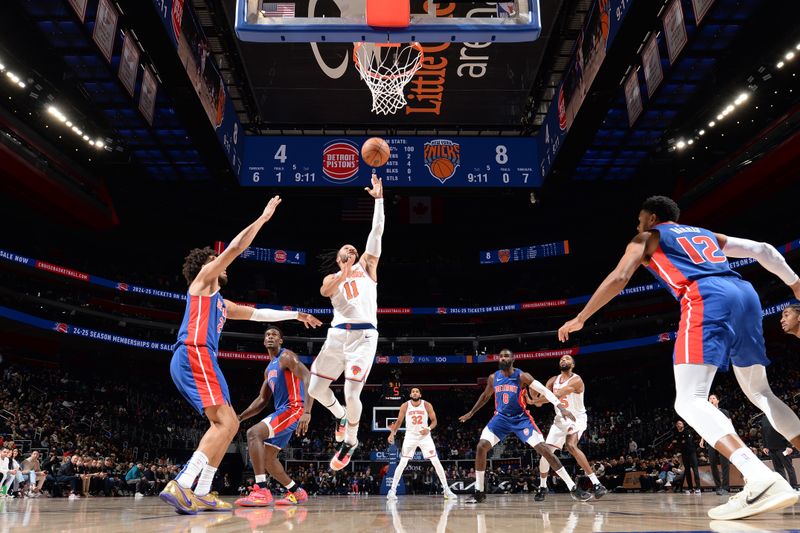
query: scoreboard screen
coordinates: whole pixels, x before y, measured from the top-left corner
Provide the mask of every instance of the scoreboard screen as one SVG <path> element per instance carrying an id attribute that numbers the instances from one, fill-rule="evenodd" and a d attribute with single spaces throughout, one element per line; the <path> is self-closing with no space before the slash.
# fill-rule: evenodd
<path id="1" fill-rule="evenodd" d="M 542 180 L 536 150 L 536 144 L 533 137 L 384 137 L 391 149 L 391 156 L 387 164 L 376 171 L 387 187 L 458 187 L 462 188 L 483 187 L 540 187 Z M 250 136 L 245 138 L 244 163 L 239 179 L 242 186 L 289 187 L 362 187 L 370 184 L 372 170 L 361 158 L 360 149 L 367 137 Z"/>

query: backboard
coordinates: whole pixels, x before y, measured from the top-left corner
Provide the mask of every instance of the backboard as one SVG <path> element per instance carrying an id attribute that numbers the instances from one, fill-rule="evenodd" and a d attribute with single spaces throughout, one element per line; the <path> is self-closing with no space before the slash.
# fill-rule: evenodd
<path id="1" fill-rule="evenodd" d="M 286 0 L 282 2 L 268 2 L 261 0 L 237 0 L 235 25 L 237 36 L 244 42 L 361 42 L 388 43 L 415 42 L 429 43 L 446 42 L 529 42 L 538 39 L 541 29 L 539 0 L 522 0 L 483 2 L 461 0 L 437 3 L 420 0 L 411 0 L 407 16 L 408 26 L 386 27 L 370 26 L 367 13 L 367 1 L 386 6 L 401 5 L 406 9 L 404 0 Z M 376 20 L 374 8 L 370 13 L 372 22 Z"/>

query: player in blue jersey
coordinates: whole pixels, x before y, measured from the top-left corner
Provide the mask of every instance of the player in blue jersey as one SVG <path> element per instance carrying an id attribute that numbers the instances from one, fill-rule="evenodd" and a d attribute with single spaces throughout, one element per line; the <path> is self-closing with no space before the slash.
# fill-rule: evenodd
<path id="1" fill-rule="evenodd" d="M 216 471 L 232 439 L 238 430 L 239 424 L 236 414 L 231 405 L 227 384 L 218 365 L 217 356 L 219 338 L 226 319 L 247 320 L 270 322 L 294 319 L 302 322 L 308 327 L 317 327 L 322 323 L 312 316 L 304 313 L 258 309 L 239 305 L 223 299 L 219 291 L 227 282 L 227 268 L 252 242 L 259 230 L 273 215 L 281 199 L 276 195 L 269 202 L 261 216 L 235 237 L 226 250 L 219 254 L 209 248 L 193 249 L 184 262 L 183 273 L 189 285 L 185 315 L 179 330 L 170 366 L 171 376 L 179 391 L 193 407 L 208 418 L 210 425 L 191 458 L 175 479 L 166 485 L 159 497 L 183 514 L 195 514 L 201 511 L 231 510 L 232 506 L 208 491 Z M 191 489 L 198 477 L 196 489 Z"/>
<path id="2" fill-rule="evenodd" d="M 494 395 L 495 405 L 494 416 L 482 432 L 476 451 L 475 467 L 476 473 L 476 486 L 474 496 L 465 503 L 474 504 L 484 502 L 486 498 L 485 487 L 485 473 L 486 461 L 489 450 L 504 439 L 508 434 L 513 433 L 522 441 L 528 444 L 548 461 L 551 467 L 564 482 L 573 498 L 579 501 L 587 501 L 592 495 L 578 487 L 566 471 L 559 460 L 545 443 L 541 433 L 530 414 L 525 408 L 527 401 L 527 390 L 544 395 L 559 411 L 567 419 L 575 421 L 574 415 L 562 405 L 560 401 L 553 393 L 529 374 L 514 367 L 514 356 L 510 349 L 502 349 L 498 357 L 499 370 L 488 377 L 487 386 L 470 411 L 459 418 L 460 422 L 467 422 Z"/>
<path id="3" fill-rule="evenodd" d="M 799 496 L 784 479 L 767 468 L 739 438 L 730 420 L 707 401 L 713 379 L 718 370 L 727 370 L 730 364 L 743 392 L 767 417 L 772 425 L 796 447 L 800 447 L 800 418 L 773 393 L 768 383 L 765 367 L 768 363 L 762 331 L 762 310 L 758 296 L 751 285 L 730 268 L 727 257 L 752 258 L 790 287 L 796 298 L 800 299 L 800 279 L 774 247 L 768 244 L 714 233 L 705 229 L 677 223 L 681 211 L 674 201 L 661 195 L 645 200 L 639 215 L 638 235 L 631 241 L 616 268 L 600 285 L 582 311 L 559 329 L 558 336 L 563 343 L 571 332 L 579 331 L 590 317 L 622 291 L 639 265 L 645 265 L 681 304 L 681 314 L 674 354 L 674 371 L 676 390 L 675 411 L 710 444 L 732 462 L 746 479 L 745 489 L 726 503 L 709 510 L 709 517 L 722 520 L 742 518 L 787 507 L 797 502 Z"/>
<path id="4" fill-rule="evenodd" d="M 247 431 L 249 455 L 254 469 L 256 484 L 248 496 L 237 500 L 236 504 L 245 507 L 263 507 L 272 503 L 272 496 L 267 486 L 267 472 L 287 489 L 286 497 L 275 502 L 276 505 L 297 505 L 308 500 L 307 492 L 288 476 L 278 458 L 279 451 L 286 447 L 295 431 L 302 436 L 307 430 L 314 399 L 305 395 L 310 378 L 310 372 L 292 351 L 283 348 L 283 334 L 279 328 L 271 325 L 265 332 L 264 342 L 270 362 L 265 370 L 263 383 L 258 396 L 238 417 L 241 422 L 261 413 L 267 405 L 271 395 L 274 400 L 275 411 Z"/>

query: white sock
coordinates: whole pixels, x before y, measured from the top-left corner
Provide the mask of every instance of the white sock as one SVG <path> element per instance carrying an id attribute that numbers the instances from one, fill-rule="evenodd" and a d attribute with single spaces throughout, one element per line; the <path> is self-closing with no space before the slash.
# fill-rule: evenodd
<path id="1" fill-rule="evenodd" d="M 336 419 L 339 420 L 346 417 L 346 410 L 337 399 L 333 396 L 333 404 L 326 406 Z"/>
<path id="2" fill-rule="evenodd" d="M 267 476 L 268 475 L 264 474 L 257 475 L 259 474 L 255 475 L 255 481 L 257 484 L 262 483 L 266 483 L 267 481 Z"/>
<path id="3" fill-rule="evenodd" d="M 292 479 L 288 485 L 285 485 L 285 488 L 288 490 L 286 491 L 292 492 L 296 489 L 296 485 L 294 481 Z"/>
<path id="4" fill-rule="evenodd" d="M 734 451 L 730 458 L 730 462 L 741 472 L 746 481 L 751 481 L 769 476 L 772 472 L 762 461 L 758 459 L 755 455 L 749 448 L 745 446 Z"/>
<path id="5" fill-rule="evenodd" d="M 476 471 L 476 491 L 484 492 L 484 481 L 485 471 Z"/>
<path id="6" fill-rule="evenodd" d="M 181 471 L 176 478 L 176 482 L 183 488 L 188 489 L 192 487 L 196 478 L 207 464 L 209 459 L 201 451 L 195 451 L 190 459 Z"/>
<path id="7" fill-rule="evenodd" d="M 196 489 L 195 490 L 195 495 L 201 497 L 205 496 L 209 493 L 214 476 L 218 469 L 207 464 L 200 474 Z"/>
<path id="8" fill-rule="evenodd" d="M 597 485 L 601 483 L 600 482 L 596 475 L 594 473 L 590 473 L 588 476 L 590 480 L 593 485 Z"/>
<path id="9" fill-rule="evenodd" d="M 546 476 L 544 477 L 540 477 L 539 480 L 539 487 L 542 488 L 547 488 L 547 478 Z"/>
<path id="10" fill-rule="evenodd" d="M 555 472 L 565 483 L 570 491 L 575 487 L 575 484 L 563 466 Z"/>

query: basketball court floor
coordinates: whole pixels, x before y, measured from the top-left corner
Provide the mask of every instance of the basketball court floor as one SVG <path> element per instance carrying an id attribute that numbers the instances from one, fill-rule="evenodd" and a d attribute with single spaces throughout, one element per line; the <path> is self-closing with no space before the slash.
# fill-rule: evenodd
<path id="1" fill-rule="evenodd" d="M 122 531 L 211 533 L 275 531 L 347 533 L 370 532 L 406 533 L 450 533 L 516 531 L 554 533 L 660 531 L 711 531 L 730 532 L 767 531 L 800 531 L 800 507 L 751 519 L 732 522 L 710 521 L 705 514 L 708 508 L 719 503 L 723 498 L 707 493 L 702 495 L 664 494 L 612 494 L 600 501 L 579 504 L 565 495 L 550 495 L 545 502 L 534 502 L 530 495 L 493 495 L 481 506 L 465 505 L 466 495 L 447 503 L 440 496 L 406 496 L 394 504 L 379 496 L 313 497 L 306 505 L 292 508 L 262 508 L 238 509 L 231 513 L 204 514 L 195 516 L 179 516 L 154 496 L 136 500 L 129 498 L 93 498 L 71 501 L 63 499 L 12 500 L 0 502 L 0 532 L 44 532 L 69 531 L 114 533 Z"/>

